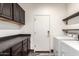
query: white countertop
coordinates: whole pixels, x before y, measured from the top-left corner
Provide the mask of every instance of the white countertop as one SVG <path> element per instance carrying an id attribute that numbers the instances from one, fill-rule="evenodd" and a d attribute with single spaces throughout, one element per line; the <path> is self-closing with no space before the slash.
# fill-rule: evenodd
<path id="1" fill-rule="evenodd" d="M 22 41 L 23 40 L 27 39 L 27 37 L 19 37 L 9 40 L 5 41 L 0 43 L 0 52 L 4 51 L 5 50 L 8 48 L 9 48 L 18 43 Z"/>
<path id="2" fill-rule="evenodd" d="M 71 41 L 78 40 L 73 37 L 65 36 L 56 36 L 55 39 L 62 40 L 71 40 L 69 41 L 73 40 Z"/>
<path id="3" fill-rule="evenodd" d="M 75 39 L 73 37 L 65 36 L 57 36 L 54 38 L 62 40 L 63 38 L 63 40 L 66 39 Z"/>
<path id="4" fill-rule="evenodd" d="M 79 51 L 79 41 L 61 41 L 63 42 L 74 49 L 78 51 Z"/>

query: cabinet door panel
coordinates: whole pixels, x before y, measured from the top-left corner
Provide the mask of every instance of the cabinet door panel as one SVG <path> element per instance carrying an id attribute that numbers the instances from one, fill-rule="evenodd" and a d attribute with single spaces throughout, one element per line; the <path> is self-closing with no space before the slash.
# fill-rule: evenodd
<path id="1" fill-rule="evenodd" d="M 8 19 L 11 19 L 19 23 L 24 24 L 25 24 L 25 11 L 16 3 L 0 3 L 0 16 Z"/>
<path id="2" fill-rule="evenodd" d="M 21 55 L 22 47 L 22 42 L 21 42 L 17 44 L 12 47 L 12 55 L 17 55 L 15 56 Z"/>
<path id="3" fill-rule="evenodd" d="M 28 37 L 27 40 L 27 51 L 28 49 L 27 55 L 30 51 L 30 37 Z"/>
<path id="4" fill-rule="evenodd" d="M 26 38 L 23 42 L 23 48 L 24 52 L 23 50 L 23 55 L 27 55 L 27 49 L 28 51 L 27 46 L 27 40 Z"/>
<path id="5" fill-rule="evenodd" d="M 13 4 L 13 5 L 14 17 L 13 17 L 16 22 L 20 22 L 20 6 L 16 3 Z"/>
<path id="6" fill-rule="evenodd" d="M 11 56 L 11 52 L 10 49 L 11 48 L 7 49 L 4 51 L 0 53 L 0 56 Z"/>
<path id="7" fill-rule="evenodd" d="M 25 24 L 25 11 L 20 7 L 21 6 L 16 3 L 0 3 L 0 17 L 4 18 L 15 21 L 18 23 Z"/>
<path id="8" fill-rule="evenodd" d="M 0 6 L 2 6 L 2 16 L 8 18 L 8 19 L 12 19 L 12 3 L 4 3 Z"/>
<path id="9" fill-rule="evenodd" d="M 0 3 L 0 16 L 2 13 L 2 3 Z"/>
<path id="10" fill-rule="evenodd" d="M 20 9 L 20 22 L 23 24 L 25 24 L 25 12 L 21 7 Z"/>

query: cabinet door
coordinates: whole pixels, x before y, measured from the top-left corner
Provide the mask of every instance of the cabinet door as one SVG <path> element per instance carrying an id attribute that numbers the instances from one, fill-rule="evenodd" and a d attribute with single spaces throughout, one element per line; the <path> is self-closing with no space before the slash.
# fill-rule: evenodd
<path id="1" fill-rule="evenodd" d="M 12 19 L 12 3 L 3 3 L 1 4 L 2 10 L 1 8 L 2 12 L 2 15 L 1 16 L 5 18 Z"/>
<path id="2" fill-rule="evenodd" d="M 14 21 L 19 22 L 20 22 L 20 7 L 17 3 L 13 3 L 13 8 L 14 14 L 13 15 Z"/>
<path id="3" fill-rule="evenodd" d="M 21 56 L 22 54 L 22 42 L 18 43 L 12 47 L 12 55 L 15 56 Z"/>
<path id="4" fill-rule="evenodd" d="M 6 51 L 0 52 L 0 56 L 11 56 L 11 49 L 10 48 L 8 49 L 4 50 Z"/>
<path id="5" fill-rule="evenodd" d="M 25 24 L 25 12 L 21 7 L 20 10 L 20 23 Z"/>
<path id="6" fill-rule="evenodd" d="M 30 51 L 30 37 L 28 37 L 27 40 L 27 48 L 28 50 L 27 55 Z"/>
<path id="7" fill-rule="evenodd" d="M 0 3 L 0 16 L 2 13 L 2 3 Z"/>
<path id="8" fill-rule="evenodd" d="M 27 55 L 27 40 L 26 38 L 23 42 L 23 55 Z"/>
<path id="9" fill-rule="evenodd" d="M 12 48 L 12 55 L 15 56 L 21 56 L 22 46 L 22 42 L 15 44 Z"/>

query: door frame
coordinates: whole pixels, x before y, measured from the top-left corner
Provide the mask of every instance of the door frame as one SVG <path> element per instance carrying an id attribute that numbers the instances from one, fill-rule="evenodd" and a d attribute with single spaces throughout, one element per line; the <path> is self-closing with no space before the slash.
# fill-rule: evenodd
<path id="1" fill-rule="evenodd" d="M 35 34 L 34 30 L 35 32 L 35 16 L 49 16 L 49 30 L 50 32 L 50 15 L 41 15 L 37 14 L 39 15 L 34 15 L 33 17 L 33 39 L 36 40 L 34 39 L 35 35 L 34 34 Z M 49 47 L 50 53 L 51 51 L 51 41 L 50 43 L 51 39 L 50 36 L 51 36 L 49 32 Z M 34 53 L 35 51 L 36 43 L 35 45 L 34 43 Z"/>

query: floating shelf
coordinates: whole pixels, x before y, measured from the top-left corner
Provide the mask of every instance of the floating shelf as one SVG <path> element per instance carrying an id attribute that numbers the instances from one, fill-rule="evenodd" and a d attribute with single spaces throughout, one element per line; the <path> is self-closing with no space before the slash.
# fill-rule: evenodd
<path id="1" fill-rule="evenodd" d="M 79 16 L 79 12 L 77 12 L 63 19 L 63 21 L 68 21 L 68 20 L 77 16 Z"/>
<path id="2" fill-rule="evenodd" d="M 63 29 L 63 31 L 79 31 L 79 29 Z"/>
<path id="3" fill-rule="evenodd" d="M 68 27 L 65 29 L 62 30 L 65 31 L 67 33 L 71 32 L 69 33 L 76 33 L 74 34 L 78 33 L 79 35 L 79 31 L 78 26 L 79 28 L 78 24 L 76 28 L 74 24 L 74 26 L 70 26 L 69 24 L 70 27 Z M 76 17 L 79 16 L 79 11 L 63 19 L 64 22 L 66 22 L 67 27 L 68 25 L 68 20 L 72 20 L 71 19 Z"/>
<path id="4" fill-rule="evenodd" d="M 79 29 L 64 29 L 62 30 L 66 33 L 75 34 L 79 34 L 78 30 L 79 32 Z M 78 32 L 75 32 L 76 31 Z"/>

